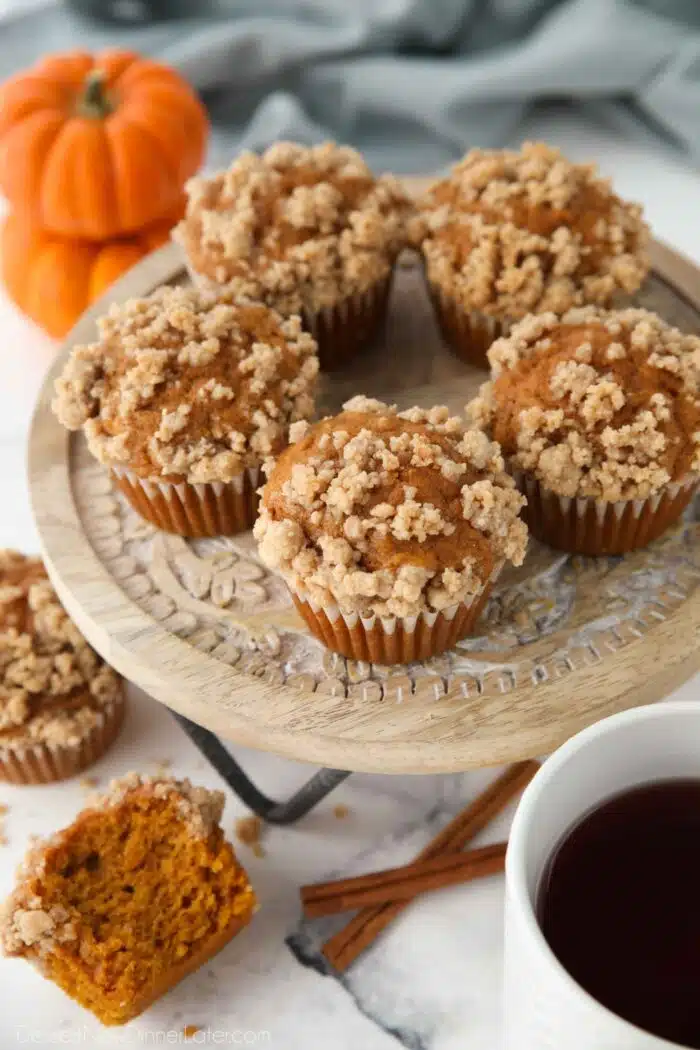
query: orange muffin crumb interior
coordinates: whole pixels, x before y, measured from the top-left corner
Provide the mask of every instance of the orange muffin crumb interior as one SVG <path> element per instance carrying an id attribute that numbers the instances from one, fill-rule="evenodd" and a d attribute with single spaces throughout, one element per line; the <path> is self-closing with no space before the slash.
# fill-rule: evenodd
<path id="1" fill-rule="evenodd" d="M 115 785 L 102 804 L 82 812 L 72 825 L 30 853 L 20 884 L 9 901 L 1 938 L 5 953 L 28 956 L 51 979 L 106 1024 L 123 1024 L 224 945 L 251 918 L 256 902 L 247 877 L 218 825 L 224 803 L 222 794 L 193 787 L 186 781 L 140 779 L 134 775 Z"/>

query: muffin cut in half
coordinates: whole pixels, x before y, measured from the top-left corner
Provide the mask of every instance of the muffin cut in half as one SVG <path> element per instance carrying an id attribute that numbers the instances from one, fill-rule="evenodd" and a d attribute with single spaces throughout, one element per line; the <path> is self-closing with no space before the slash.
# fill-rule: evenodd
<path id="1" fill-rule="evenodd" d="M 182 246 L 194 280 L 220 286 L 270 304 L 284 315 L 299 314 L 318 342 L 321 366 L 330 369 L 341 363 L 375 337 L 384 321 L 394 261 L 405 243 L 404 220 L 412 205 L 396 179 L 387 175 L 376 178 L 357 151 L 328 142 L 311 148 L 289 142 L 278 142 L 261 155 L 247 152 L 238 157 L 228 170 L 191 180 L 187 187 L 188 201 L 186 215 L 173 234 Z"/>
<path id="2" fill-rule="evenodd" d="M 83 429 L 91 453 L 111 470 L 114 481 L 141 516 L 165 531 L 196 537 L 234 534 L 250 528 L 255 518 L 260 467 L 265 458 L 279 453 L 287 444 L 289 424 L 312 414 L 318 363 L 314 339 L 302 330 L 298 316 L 284 319 L 264 305 L 245 301 L 232 302 L 197 289 L 163 287 L 146 298 L 116 306 L 100 321 L 98 341 L 74 349 L 57 384 L 53 408 L 61 423 L 71 430 Z"/>
<path id="3" fill-rule="evenodd" d="M 557 150 L 542 144 L 525 143 L 520 151 L 470 151 L 446 178 L 434 184 L 418 204 L 418 215 L 413 224 L 412 239 L 423 253 L 427 280 L 443 336 L 457 354 L 470 363 L 487 368 L 486 351 L 491 343 L 527 314 L 552 311 L 560 315 L 573 307 L 587 305 L 622 305 L 620 299 L 638 291 L 649 270 L 647 225 L 642 220 L 640 206 L 622 201 L 613 193 L 609 181 L 598 176 L 594 165 L 572 164 Z"/>
<path id="4" fill-rule="evenodd" d="M 25 957 L 106 1025 L 125 1024 L 211 957 L 250 921 L 257 904 L 246 874 L 219 826 L 224 803 L 223 793 L 194 787 L 186 780 L 146 778 L 131 774 L 111 785 L 109 793 L 81 813 L 71 825 L 31 849 L 18 876 L 18 884 L 6 904 L 0 930 L 0 944 L 6 955 Z"/>
<path id="5" fill-rule="evenodd" d="M 524 501 L 504 467 L 498 446 L 477 430 L 465 431 L 464 423 L 442 407 L 397 412 L 396 408 L 359 395 L 345 404 L 343 412 L 313 425 L 295 424 L 290 435 L 295 444 L 281 454 L 263 489 L 259 519 L 254 530 L 263 562 L 282 574 L 309 629 L 329 648 L 355 659 L 391 664 L 427 659 L 449 648 L 470 633 L 504 561 L 523 562 L 528 534 L 518 515 Z"/>
<path id="6" fill-rule="evenodd" d="M 619 554 L 647 545 L 677 520 L 697 488 L 700 465 L 700 337 L 681 333 L 653 313 L 642 310 L 602 311 L 589 307 L 568 311 L 560 320 L 552 313 L 525 319 L 489 349 L 493 380 L 482 387 L 479 397 L 468 406 L 468 416 L 500 442 L 511 469 L 528 500 L 524 515 L 533 535 L 554 547 L 584 554 Z"/>
<path id="7" fill-rule="evenodd" d="M 123 685 L 119 676 L 96 655 L 61 606 L 40 560 L 11 550 L 1 550 L 0 563 L 0 780 L 18 784 L 48 783 L 75 775 L 97 761 L 116 738 L 123 720 L 125 705 Z"/>

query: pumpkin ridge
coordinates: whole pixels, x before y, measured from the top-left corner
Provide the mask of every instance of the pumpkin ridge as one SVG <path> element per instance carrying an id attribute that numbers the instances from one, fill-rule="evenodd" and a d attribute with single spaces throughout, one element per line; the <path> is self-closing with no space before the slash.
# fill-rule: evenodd
<path id="1" fill-rule="evenodd" d="M 50 151 L 59 137 L 65 125 L 61 113 L 57 117 L 52 110 L 48 118 L 39 110 L 35 110 L 10 128 L 0 139 L 0 188 L 9 201 L 13 201 L 18 195 L 17 190 L 27 194 L 28 210 L 36 210 L 37 203 L 40 199 L 41 181 L 36 168 L 37 154 Z"/>
<path id="2" fill-rule="evenodd" d="M 166 143 L 162 141 L 142 119 L 139 114 L 132 112 L 131 113 L 127 107 L 126 111 L 122 110 L 122 115 L 124 119 L 128 119 L 131 124 L 139 129 L 148 140 L 155 145 L 163 159 L 163 164 L 173 180 L 179 184 L 183 182 L 180 170 L 180 164 L 174 161 L 168 153 Z"/>
<path id="3" fill-rule="evenodd" d="M 132 234 L 143 226 L 151 223 L 158 215 L 167 212 L 180 196 L 181 190 L 179 186 L 172 186 L 172 199 L 158 193 L 159 188 L 154 182 L 146 188 L 150 199 L 159 195 L 160 203 L 154 214 L 150 211 L 147 218 L 143 213 L 143 207 L 135 209 L 133 202 L 124 200 L 123 186 L 129 181 L 128 189 L 133 189 L 135 185 L 140 190 L 138 170 L 134 175 L 133 165 L 129 158 L 129 151 L 123 150 L 123 140 L 127 134 L 137 132 L 143 141 L 147 141 L 154 148 L 152 154 L 156 155 L 159 163 L 153 169 L 161 175 L 166 172 L 168 176 L 167 182 L 172 185 L 173 175 L 169 164 L 163 156 L 157 140 L 145 133 L 139 125 L 125 119 L 120 110 L 112 119 L 104 124 L 106 138 L 108 140 L 113 169 L 115 173 L 115 191 L 116 207 L 121 221 L 121 225 L 126 234 Z M 138 156 L 142 151 L 134 149 L 132 144 L 132 156 Z M 116 134 L 117 130 L 122 131 L 117 141 Z M 126 125 L 122 130 L 118 127 L 122 122 Z"/>

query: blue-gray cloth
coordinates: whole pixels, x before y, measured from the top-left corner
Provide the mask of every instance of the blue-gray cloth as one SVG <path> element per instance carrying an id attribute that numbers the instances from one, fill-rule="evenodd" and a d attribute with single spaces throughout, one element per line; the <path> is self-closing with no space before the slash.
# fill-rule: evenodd
<path id="1" fill-rule="evenodd" d="M 498 146 L 508 139 L 528 108 L 539 102 L 562 99 L 600 112 L 640 134 L 659 136 L 700 157 L 700 0 L 74 0 L 112 16 L 111 24 L 62 6 L 45 7 L 0 21 L 0 79 L 27 65 L 44 53 L 74 47 L 125 46 L 148 53 L 179 68 L 200 92 L 211 113 L 214 129 L 210 164 L 223 164 L 241 147 L 260 148 L 281 136 L 311 143 L 329 137 L 358 146 L 377 169 L 434 171 L 473 146 Z"/>

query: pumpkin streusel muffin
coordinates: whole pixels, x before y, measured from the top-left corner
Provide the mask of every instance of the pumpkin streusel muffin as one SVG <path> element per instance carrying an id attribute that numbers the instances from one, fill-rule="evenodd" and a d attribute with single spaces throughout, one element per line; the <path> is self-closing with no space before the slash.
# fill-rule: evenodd
<path id="1" fill-rule="evenodd" d="M 519 485 L 528 496 L 524 516 L 534 536 L 559 549 L 588 554 L 620 554 L 648 544 L 677 520 L 696 489 L 700 467 L 700 339 L 671 327 L 655 314 L 642 310 L 602 311 L 589 307 L 572 310 L 559 319 L 552 313 L 524 319 L 488 350 L 493 378 L 468 407 L 468 416 L 499 442 Z"/>
<path id="2" fill-rule="evenodd" d="M 64 427 L 84 431 L 91 453 L 111 470 L 115 482 L 139 514 L 163 530 L 193 537 L 233 534 L 250 528 L 255 520 L 260 463 L 286 446 L 290 423 L 312 414 L 318 363 L 314 339 L 302 330 L 298 316 L 285 319 L 261 303 L 225 301 L 195 288 L 162 288 L 145 298 L 114 306 L 99 323 L 99 340 L 74 349 L 57 384 L 53 408 Z"/>
<path id="3" fill-rule="evenodd" d="M 620 305 L 621 296 L 636 292 L 649 272 L 648 233 L 639 205 L 624 202 L 613 193 L 609 181 L 598 177 L 595 166 L 570 163 L 559 151 L 543 144 L 525 143 L 519 152 L 471 150 L 446 178 L 434 184 L 418 204 L 419 214 L 414 224 L 413 239 L 422 251 L 429 287 L 444 339 L 462 359 L 487 368 L 486 352 L 490 343 L 526 314 L 552 311 L 560 315 L 573 307 L 587 305 Z"/>
<path id="4" fill-rule="evenodd" d="M 122 681 L 92 650 L 59 603 L 41 561 L 10 550 L 0 550 L 0 780 L 17 784 L 47 783 L 73 776 L 97 761 L 115 739 L 122 724 L 125 705 Z"/>
<path id="5" fill-rule="evenodd" d="M 505 559 L 520 565 L 525 555 L 527 532 L 518 515 L 524 501 L 506 472 L 498 446 L 477 430 L 470 431 L 444 407 L 397 412 L 396 407 L 359 396 L 346 403 L 343 412 L 313 425 L 295 424 L 290 435 L 295 444 L 282 453 L 263 487 L 260 514 L 254 530 L 262 561 L 282 574 L 309 629 L 330 648 L 355 659 L 390 664 L 427 659 L 453 646 L 472 630 Z"/>
<path id="6" fill-rule="evenodd" d="M 125 1024 L 219 951 L 251 920 L 257 902 L 247 876 L 220 828 L 225 795 L 168 778 L 145 778 L 133 773 L 112 784 L 108 793 L 78 815 L 72 824 L 31 849 L 19 874 L 17 886 L 5 905 L 0 930 L 0 944 L 5 955 L 23 956 L 106 1025 Z"/>
<path id="7" fill-rule="evenodd" d="M 317 339 L 322 368 L 333 368 L 374 338 L 384 321 L 394 262 L 404 243 L 404 221 L 410 206 L 407 197 L 393 176 L 374 177 L 358 151 L 329 142 L 311 148 L 280 141 L 261 155 L 245 152 L 227 170 L 211 176 L 196 177 L 187 184 L 188 204 L 185 217 L 173 234 L 183 247 L 193 279 L 230 287 L 235 292 L 266 302 L 284 315 L 301 314 L 305 326 Z"/>

